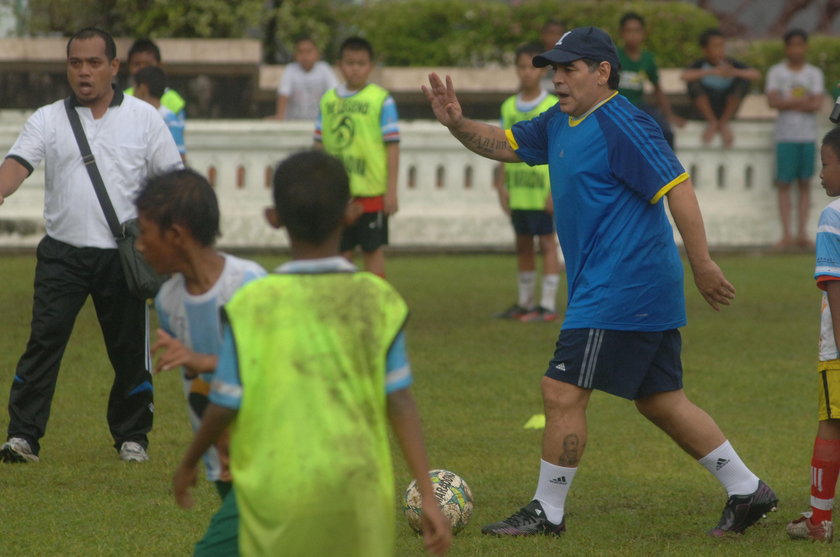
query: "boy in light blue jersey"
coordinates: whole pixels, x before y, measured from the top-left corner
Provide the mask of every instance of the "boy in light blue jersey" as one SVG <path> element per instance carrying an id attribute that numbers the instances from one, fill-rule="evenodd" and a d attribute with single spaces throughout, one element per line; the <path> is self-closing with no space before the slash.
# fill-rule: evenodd
<path id="1" fill-rule="evenodd" d="M 604 31 L 590 26 L 568 31 L 551 50 L 533 58 L 535 67 L 552 66 L 559 104 L 529 121 L 520 122 L 507 130 L 464 118 L 450 78 L 444 84 L 436 74 L 430 74 L 430 88 L 423 88 L 437 118 L 471 151 L 499 161 L 549 165 L 556 228 L 567 266 L 568 300 L 563 326 L 542 384 L 546 421 L 538 486 L 532 501 L 507 519 L 485 526 L 481 532 L 499 536 L 558 535 L 565 531 L 565 501 L 587 441 L 586 408 L 594 388 L 634 401 L 636 408 L 709 471 L 725 488 L 729 498 L 719 521 L 709 534 L 741 533 L 777 504 L 775 493 L 746 467 L 712 418 L 688 399 L 683 391 L 679 326 L 685 326 L 682 266 L 662 200 L 667 195 L 670 212 L 680 232 L 698 289 L 713 309 L 732 300 L 735 290 L 709 255 L 702 218 L 690 180 L 653 119 L 617 93 L 620 66 L 614 43 Z"/>
<path id="2" fill-rule="evenodd" d="M 156 108 L 166 124 L 178 148 L 182 161 L 186 161 L 186 147 L 184 137 L 184 131 L 185 125 L 183 116 L 179 117 L 169 108 L 162 104 L 161 100 L 166 90 L 166 75 L 159 66 L 147 66 L 138 71 L 134 76 L 135 87 L 134 96 L 149 103 Z"/>
<path id="3" fill-rule="evenodd" d="M 287 228 L 293 260 L 270 274 L 243 287 L 224 307 L 223 344 L 211 389 L 210 402 L 201 424 L 172 481 L 177 502 L 185 508 L 193 504 L 187 489 L 194 484 L 198 459 L 227 426 L 231 426 L 231 467 L 236 483 L 240 550 L 243 555 L 382 557 L 392 556 L 395 524 L 393 474 L 387 432 L 389 422 L 422 496 L 423 537 L 428 552 L 442 556 L 451 543 L 451 531 L 433 493 L 416 405 L 409 389 L 413 377 L 406 353 L 404 327 L 409 309 L 397 292 L 381 278 L 362 272 L 338 254 L 342 227 L 358 216 L 360 207 L 350 203 L 349 177 L 341 160 L 320 151 L 311 151 L 294 154 L 277 166 L 274 181 L 274 206 L 265 212 L 272 226 Z"/>
<path id="4" fill-rule="evenodd" d="M 154 178 L 145 185 L 136 200 L 141 235 L 136 245 L 157 273 L 173 275 L 161 288 L 155 299 L 160 326 L 152 351 L 157 358 L 153 372 L 181 368 L 190 421 L 194 430 L 199 427 L 202 415 L 208 403 L 210 385 L 222 344 L 220 309 L 242 285 L 267 273 L 256 263 L 216 251 L 213 245 L 219 233 L 219 210 L 214 190 L 204 177 L 191 170 L 181 170 Z M 196 555 L 236 555 L 237 543 L 238 515 L 231 486 L 231 476 L 227 464 L 227 444 L 224 438 L 203 456 L 207 480 L 214 481 L 223 503 L 214 520 L 224 525 L 213 538 L 205 538 L 196 546 Z"/>

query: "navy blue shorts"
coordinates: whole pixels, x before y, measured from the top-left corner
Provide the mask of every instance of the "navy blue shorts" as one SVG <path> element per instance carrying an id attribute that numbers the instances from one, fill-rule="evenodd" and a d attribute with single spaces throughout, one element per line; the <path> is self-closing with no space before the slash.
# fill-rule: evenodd
<path id="1" fill-rule="evenodd" d="M 388 218 L 382 210 L 377 212 L 363 213 L 352 226 L 344 229 L 342 233 L 340 248 L 341 253 L 353 250 L 356 246 L 360 246 L 363 252 L 372 253 L 382 246 L 388 245 Z"/>
<path id="2" fill-rule="evenodd" d="M 553 234 L 555 230 L 554 227 L 553 216 L 545 210 L 511 210 L 511 221 L 516 235 L 531 236 L 539 236 Z"/>
<path id="3" fill-rule="evenodd" d="M 560 331 L 554 356 L 545 375 L 553 379 L 573 384 L 586 389 L 596 389 L 630 400 L 635 400 L 657 393 L 682 389 L 681 336 L 677 329 L 660 332 L 646 332 L 593 329 L 569 329 Z"/>

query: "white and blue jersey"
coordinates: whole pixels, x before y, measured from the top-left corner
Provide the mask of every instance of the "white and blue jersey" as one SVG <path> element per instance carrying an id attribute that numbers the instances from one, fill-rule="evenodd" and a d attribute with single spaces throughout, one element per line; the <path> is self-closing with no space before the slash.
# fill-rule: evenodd
<path id="1" fill-rule="evenodd" d="M 826 282 L 833 280 L 840 280 L 840 198 L 827 205 L 820 214 L 816 238 L 816 265 L 814 277 L 817 281 L 817 285 L 823 290 L 821 309 L 821 321 L 819 345 L 819 361 L 823 362 L 840 358 L 835 340 L 832 318 L 827 295 L 825 291 Z"/>
<path id="2" fill-rule="evenodd" d="M 548 164 L 556 227 L 567 268 L 568 303 L 563 329 L 586 328 L 638 331 L 662 331 L 681 327 L 686 323 L 682 264 L 661 199 L 672 188 L 689 177 L 664 139 L 657 123 L 625 98 L 615 93 L 581 117 L 575 118 L 563 113 L 557 104 L 532 120 L 518 123 L 505 133 L 519 158 L 530 165 Z"/>
<path id="3" fill-rule="evenodd" d="M 243 390 L 239 373 L 235 342 L 229 325 L 225 324 L 223 328 L 223 344 L 209 397 L 210 403 L 236 410 L 240 409 Z M 386 370 L 384 390 L 388 394 L 407 388 L 411 385 L 413 378 L 406 350 L 405 330 L 398 333 L 386 356 Z M 290 261 L 275 269 L 275 273 L 310 273 L 355 272 L 357 267 L 342 257 L 331 257 L 322 259 Z"/>
<path id="4" fill-rule="evenodd" d="M 186 347 L 196 353 L 214 355 L 220 355 L 222 344 L 222 333 L 220 321 L 220 309 L 242 285 L 266 274 L 265 270 L 257 263 L 222 253 L 225 260 L 223 271 L 214 285 L 205 293 L 194 295 L 186 291 L 184 276 L 179 273 L 172 276 L 161 288 L 155 299 L 155 305 L 158 316 L 160 328 L 178 340 Z M 215 449 L 213 446 L 204 457 L 207 479 L 213 481 L 219 480 L 220 467 Z M 191 393 L 202 392 L 195 388 L 195 382 L 209 384 L 213 374 L 203 374 L 200 378 L 194 380 L 183 377 L 184 392 L 189 402 Z M 200 426 L 201 418 L 196 408 L 188 404 L 190 422 L 195 431 Z M 203 395 L 210 389 L 208 384 Z"/>
<path id="5" fill-rule="evenodd" d="M 183 110 L 176 114 L 166 107 L 161 105 L 158 110 L 172 135 L 180 154 L 185 156 L 186 150 L 184 135 L 185 123 L 185 119 Z"/>

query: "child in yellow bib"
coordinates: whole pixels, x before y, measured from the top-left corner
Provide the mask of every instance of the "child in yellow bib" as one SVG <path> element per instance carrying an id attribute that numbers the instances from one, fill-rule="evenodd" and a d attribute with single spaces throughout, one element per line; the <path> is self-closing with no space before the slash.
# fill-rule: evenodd
<path id="1" fill-rule="evenodd" d="M 240 554 L 250 556 L 385 556 L 394 554 L 395 498 L 386 424 L 389 420 L 423 497 L 424 540 L 430 553 L 445 554 L 452 535 L 433 494 L 416 406 L 409 390 L 412 377 L 405 351 L 406 304 L 391 286 L 372 274 L 360 272 L 337 251 L 343 224 L 358 215 L 358 207 L 349 203 L 348 177 L 338 158 L 315 151 L 293 155 L 278 166 L 274 181 L 274 207 L 266 212 L 272 225 L 287 227 L 294 260 L 239 290 L 224 308 L 223 345 L 202 424 L 174 477 L 174 489 L 179 505 L 192 505 L 187 489 L 194 482 L 196 463 L 206 448 L 229 423 L 231 428 L 230 462 L 240 516 Z"/>
<path id="2" fill-rule="evenodd" d="M 500 163 L 495 171 L 494 182 L 502 209 L 509 215 L 514 229 L 518 271 L 517 275 L 518 299 L 511 307 L 495 316 L 501 318 L 519 320 L 525 322 L 551 322 L 557 319 L 556 296 L 561 268 L 553 219 L 553 209 L 547 165 L 533 166 L 516 163 Z M 541 81 L 546 72 L 545 68 L 535 68 L 531 59 L 543 51 L 539 44 L 524 44 L 517 49 L 515 58 L 517 76 L 519 80 L 519 93 L 505 100 L 501 108 L 501 127 L 508 130 L 517 122 L 532 119 L 557 103 L 557 97 L 542 89 Z M 543 276 L 539 304 L 535 300 L 536 282 L 536 265 L 534 243 L 536 237 L 543 259 Z"/>
<path id="3" fill-rule="evenodd" d="M 373 49 L 368 41 L 356 36 L 345 40 L 340 49 L 338 66 L 346 82 L 324 93 L 321 99 L 314 137 L 315 148 L 322 148 L 342 161 L 350 177 L 350 188 L 353 201 L 362 208 L 362 214 L 356 222 L 345 229 L 341 237 L 340 252 L 350 261 L 357 246 L 361 248 L 366 270 L 383 277 L 385 273 L 384 246 L 388 245 L 388 217 L 397 212 L 397 178 L 399 159 L 399 132 L 396 106 L 388 91 L 367 81 L 373 68 Z"/>

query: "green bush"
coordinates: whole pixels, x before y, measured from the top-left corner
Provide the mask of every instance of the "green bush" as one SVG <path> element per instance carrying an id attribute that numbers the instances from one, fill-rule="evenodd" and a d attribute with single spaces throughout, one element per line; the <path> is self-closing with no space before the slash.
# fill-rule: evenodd
<path id="1" fill-rule="evenodd" d="M 527 0 L 515 6 L 501 2 L 485 2 L 473 0 L 402 0 L 389 2 L 370 3 L 346 12 L 350 27 L 370 40 L 386 64 L 394 66 L 477 66 L 495 63 L 509 63 L 516 47 L 523 42 L 538 40 L 540 27 L 547 20 L 553 18 L 563 21 L 568 28 L 589 25 L 600 26 L 617 38 L 619 17 L 626 11 L 636 11 L 647 20 L 649 49 L 655 52 L 661 66 L 683 66 L 700 54 L 696 39 L 705 28 L 716 26 L 716 17 L 693 5 L 682 2 L 617 1 L 609 0 L 595 2 L 587 1 Z"/>

